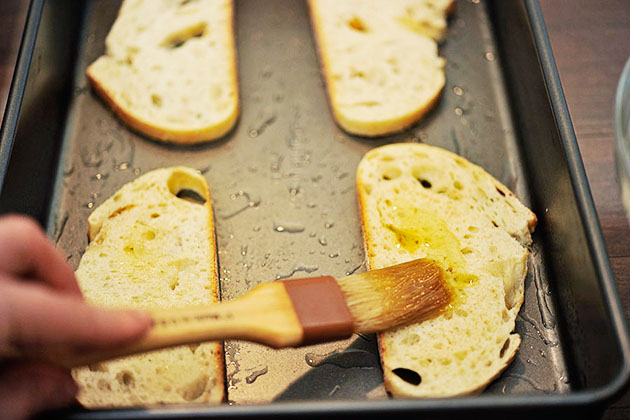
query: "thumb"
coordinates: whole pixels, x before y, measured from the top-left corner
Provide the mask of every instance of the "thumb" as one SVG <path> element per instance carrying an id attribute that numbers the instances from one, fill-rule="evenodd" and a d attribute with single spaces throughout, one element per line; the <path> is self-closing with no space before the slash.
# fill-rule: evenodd
<path id="1" fill-rule="evenodd" d="M 73 296 L 52 291 L 40 284 L 9 282 L 5 284 L 0 283 L 0 305 L 0 313 L 6 311 L 5 322 L 9 324 L 0 329 L 0 339 L 28 351 L 30 347 L 36 348 L 57 345 L 84 347 L 103 347 L 117 345 L 137 338 L 147 331 L 150 325 L 150 317 L 142 312 L 128 311 L 113 311 L 96 308 Z M 3 328 L 7 337 L 2 337 Z"/>
<path id="2" fill-rule="evenodd" d="M 43 411 L 57 409 L 70 405 L 75 401 L 77 387 L 68 371 L 46 364 L 24 363 L 26 364 L 10 365 L 0 372 L 0 407 L 2 407 L 2 418 L 9 420 L 25 420 Z"/>

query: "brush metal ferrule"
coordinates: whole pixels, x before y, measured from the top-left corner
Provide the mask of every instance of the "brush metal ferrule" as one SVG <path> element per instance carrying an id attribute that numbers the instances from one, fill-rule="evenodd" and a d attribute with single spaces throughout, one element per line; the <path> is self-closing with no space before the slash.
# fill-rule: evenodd
<path id="1" fill-rule="evenodd" d="M 347 305 L 346 300 L 335 278 L 331 276 L 281 280 L 292 303 L 296 314 L 303 329 L 304 333 L 301 344 L 312 344 L 339 339 L 349 338 L 354 333 L 354 320 Z"/>

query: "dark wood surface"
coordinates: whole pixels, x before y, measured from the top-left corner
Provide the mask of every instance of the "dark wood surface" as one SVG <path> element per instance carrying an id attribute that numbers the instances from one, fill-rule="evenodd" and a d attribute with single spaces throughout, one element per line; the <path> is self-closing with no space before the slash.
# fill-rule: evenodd
<path id="1" fill-rule="evenodd" d="M 539 0 L 543 13 L 566 98 L 607 246 L 609 257 L 627 320 L 630 314 L 630 228 L 621 204 L 614 163 L 613 103 L 617 84 L 624 65 L 630 56 L 630 2 L 623 0 L 592 1 L 588 0 Z M 604 419 L 630 419 L 630 391 L 604 413 Z"/>
<path id="2" fill-rule="evenodd" d="M 630 3 L 626 0 L 540 0 L 543 12 L 566 97 L 606 242 L 611 264 L 627 319 L 630 312 L 630 227 L 621 206 L 614 166 L 614 136 L 612 118 L 613 100 L 618 80 L 624 64 L 630 56 Z M 0 115 L 3 115 L 28 7 L 28 0 L 0 0 Z M 630 419 L 630 391 L 605 412 L 604 419 Z"/>

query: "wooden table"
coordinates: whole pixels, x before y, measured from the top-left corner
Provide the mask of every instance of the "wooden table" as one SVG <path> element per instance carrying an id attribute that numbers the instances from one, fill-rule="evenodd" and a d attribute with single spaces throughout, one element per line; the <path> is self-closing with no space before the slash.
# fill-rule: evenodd
<path id="1" fill-rule="evenodd" d="M 626 315 L 630 314 L 630 227 L 621 206 L 614 168 L 614 137 L 612 119 L 613 100 L 616 87 L 624 63 L 630 56 L 630 2 L 623 0 L 540 0 L 562 82 L 609 253 L 611 263 Z M 28 0 L 0 0 L 0 97 L 0 115 L 3 115 L 8 92 L 28 6 Z M 606 411 L 604 419 L 630 419 L 630 391 Z"/>
<path id="2" fill-rule="evenodd" d="M 630 2 L 622 0 L 591 1 L 587 0 L 539 0 L 541 5 L 576 134 L 607 246 L 609 257 L 627 320 L 630 313 L 630 228 L 621 204 L 614 167 L 614 135 L 612 117 L 614 97 L 620 74 L 626 61 L 630 56 Z M 604 419 L 630 419 L 630 392 L 627 393 L 606 411 Z"/>

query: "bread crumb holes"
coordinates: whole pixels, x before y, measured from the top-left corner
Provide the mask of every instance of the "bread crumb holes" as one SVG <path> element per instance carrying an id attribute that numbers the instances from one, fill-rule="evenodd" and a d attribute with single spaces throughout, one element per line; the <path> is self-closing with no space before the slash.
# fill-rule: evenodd
<path id="1" fill-rule="evenodd" d="M 502 347 L 499 353 L 499 358 L 503 358 L 505 355 L 505 353 L 509 347 L 510 343 L 510 339 L 508 338 L 507 338 Z"/>
<path id="2" fill-rule="evenodd" d="M 404 381 L 412 385 L 417 386 L 422 382 L 421 376 L 415 371 L 410 369 L 404 368 L 397 368 L 392 370 L 392 372 Z"/>
<path id="3" fill-rule="evenodd" d="M 123 385 L 127 387 L 131 387 L 135 384 L 135 379 L 132 372 L 128 371 L 129 370 L 125 370 L 120 372 L 116 375 L 116 380 L 122 385 Z"/>
<path id="4" fill-rule="evenodd" d="M 348 21 L 348 26 L 352 29 L 361 32 L 366 32 L 369 30 L 368 29 L 364 22 L 359 18 L 355 16 L 356 17 L 354 17 Z"/>
<path id="5" fill-rule="evenodd" d="M 410 334 L 406 336 L 405 337 L 402 341 L 402 343 L 409 346 L 413 346 L 420 342 L 420 337 L 416 334 Z"/>
<path id="6" fill-rule="evenodd" d="M 430 189 L 432 186 L 431 182 L 425 179 L 422 179 L 418 178 L 418 180 L 422 186 L 422 187 L 426 189 Z"/>
<path id="7" fill-rule="evenodd" d="M 162 98 L 160 95 L 156 94 L 152 94 L 151 97 L 151 102 L 154 106 L 159 108 L 160 107 L 162 106 Z"/>
<path id="8" fill-rule="evenodd" d="M 387 181 L 392 180 L 398 178 L 401 174 L 402 173 L 401 169 L 395 166 L 391 165 L 391 166 L 384 167 L 382 171 L 382 179 Z"/>

